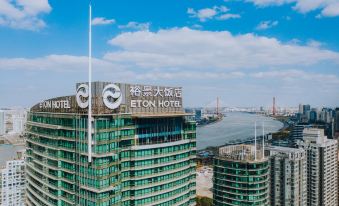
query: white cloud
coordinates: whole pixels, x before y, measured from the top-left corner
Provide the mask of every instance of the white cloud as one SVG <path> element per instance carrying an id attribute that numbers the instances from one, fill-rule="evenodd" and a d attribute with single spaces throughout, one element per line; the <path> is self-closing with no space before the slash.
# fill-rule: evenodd
<path id="1" fill-rule="evenodd" d="M 251 76 L 255 78 L 268 78 L 279 79 L 287 81 L 299 80 L 298 81 L 304 80 L 316 82 L 322 82 L 322 83 L 326 82 L 326 84 L 339 84 L 339 80 L 338 76 L 331 74 L 325 74 L 309 72 L 306 72 L 302 70 L 290 69 L 286 70 L 277 70 L 261 72 L 252 73 Z"/>
<path id="2" fill-rule="evenodd" d="M 137 79 L 141 79 L 150 80 L 148 79 L 157 80 L 167 79 L 176 80 L 184 80 L 191 79 L 195 80 L 214 79 L 212 80 L 219 79 L 223 80 L 226 79 L 230 79 L 241 78 L 245 76 L 245 73 L 241 72 L 211 72 L 205 71 L 207 72 L 191 71 L 171 71 L 173 72 L 160 71 L 156 70 L 158 71 L 151 71 L 137 75 L 136 77 Z"/>
<path id="3" fill-rule="evenodd" d="M 220 72 L 216 73 L 207 71 L 169 71 L 171 70 L 164 71 L 160 71 L 152 69 L 144 70 L 139 73 L 134 72 L 131 67 L 127 67 L 121 64 L 117 64 L 108 60 L 97 58 L 92 59 L 94 73 L 104 73 L 102 74 L 114 73 L 114 76 L 123 77 L 136 80 L 145 80 L 150 79 L 154 80 L 169 79 L 185 79 L 189 78 L 194 79 L 224 79 L 241 78 L 246 75 L 242 72 L 235 71 L 233 72 Z M 0 71 L 18 70 L 22 72 L 27 71 L 32 71 L 47 72 L 51 71 L 61 73 L 69 72 L 68 73 L 81 72 L 82 74 L 86 74 L 88 65 L 88 56 L 58 55 L 55 54 L 37 58 L 0 58 Z"/>
<path id="4" fill-rule="evenodd" d="M 263 21 L 259 23 L 256 28 L 258 30 L 265 30 L 273 27 L 278 25 L 278 21 Z"/>
<path id="5" fill-rule="evenodd" d="M 0 0 L 0 26 L 6 26 L 17 29 L 38 30 L 46 26 L 46 23 L 39 17 L 43 14 L 47 14 L 51 11 L 51 7 L 48 2 L 48 0 Z"/>
<path id="6" fill-rule="evenodd" d="M 271 6 L 280 6 L 286 4 L 293 4 L 293 9 L 297 10 L 298 12 L 305 13 L 316 10 L 321 10 L 321 14 L 317 16 L 319 17 L 321 16 L 328 17 L 332 17 L 339 16 L 339 2 L 336 0 L 247 0 L 247 2 L 251 2 L 258 6 L 262 7 Z"/>
<path id="7" fill-rule="evenodd" d="M 187 12 L 190 16 L 192 18 L 198 18 L 200 22 L 204 22 L 215 18 L 219 20 L 225 20 L 233 18 L 238 18 L 242 17 L 238 14 L 236 14 L 226 13 L 230 10 L 227 7 L 223 6 L 215 6 L 211 8 L 205 8 L 198 10 L 197 11 L 192 8 L 188 8 Z"/>
<path id="8" fill-rule="evenodd" d="M 42 57 L 36 58 L 0 58 L 0 70 L 20 70 L 24 71 L 26 70 L 37 71 L 35 70 L 42 71 L 70 72 L 80 71 L 86 69 L 88 66 L 88 56 L 59 55 L 54 55 L 50 55 Z M 113 67 L 118 67 L 115 65 L 111 62 L 106 61 L 101 59 L 93 58 L 93 66 L 98 70 L 102 71 L 109 70 Z"/>
<path id="9" fill-rule="evenodd" d="M 217 17 L 218 20 L 222 20 L 233 19 L 240 18 L 242 17 L 238 14 L 234 14 L 228 13 L 227 14 L 219 15 L 221 16 Z"/>
<path id="10" fill-rule="evenodd" d="M 115 20 L 113 19 L 107 19 L 103 17 L 97 17 L 93 19 L 92 22 L 93 25 L 103 25 L 114 24 L 115 22 Z"/>
<path id="11" fill-rule="evenodd" d="M 308 102 L 312 101 L 312 105 L 336 105 L 339 98 L 337 91 L 339 84 L 338 76 L 331 74 L 323 74 L 319 68 L 319 73 L 308 72 L 307 70 L 297 70 L 285 69 L 273 70 L 259 69 L 251 71 L 246 70 L 242 71 L 231 71 L 214 69 L 212 65 L 203 69 L 196 68 L 190 69 L 181 68 L 177 69 L 170 68 L 166 69 L 143 68 L 126 65 L 99 58 L 93 58 L 93 79 L 103 81 L 126 82 L 146 84 L 179 85 L 184 87 L 185 95 L 185 105 L 196 106 L 202 106 L 200 100 L 202 91 L 205 95 L 204 99 L 207 102 L 219 96 L 231 105 L 244 106 L 265 105 L 265 101 L 270 104 L 272 96 L 277 96 L 279 104 L 296 105 L 300 102 Z M 50 55 L 45 57 L 33 58 L 0 58 L 0 69 L 3 75 L 0 75 L 0 99 L 5 100 L 0 102 L 3 105 L 13 105 L 17 102 L 22 102 L 19 104 L 32 105 L 41 100 L 57 96 L 74 93 L 74 82 L 87 81 L 87 66 L 88 60 L 86 56 L 59 55 Z M 16 75 L 15 81 L 18 83 L 13 85 L 13 78 L 10 82 L 7 77 L 12 75 Z M 31 90 L 26 89 L 31 87 L 36 88 Z M 21 93 L 18 95 L 13 95 L 13 93 Z M 63 84 L 60 84 L 60 79 L 62 79 Z M 54 78 L 49 78 L 52 74 Z M 38 88 L 40 92 L 36 92 Z M 251 99 L 250 103 L 247 99 Z"/>
<path id="12" fill-rule="evenodd" d="M 110 40 L 109 44 L 120 47 L 120 51 L 110 52 L 105 55 L 103 59 L 118 63 L 129 64 L 144 68 L 188 68 L 197 70 L 209 68 L 230 70 L 235 69 L 290 65 L 312 65 L 324 61 L 331 61 L 339 64 L 339 53 L 324 49 L 317 48 L 310 46 L 304 46 L 297 44 L 283 43 L 276 39 L 252 34 L 233 35 L 227 31 L 218 32 L 193 30 L 188 28 L 173 28 L 175 29 L 161 30 L 157 32 L 143 31 L 123 33 Z"/>
<path id="13" fill-rule="evenodd" d="M 132 21 L 130 22 L 129 22 L 125 25 L 119 25 L 118 27 L 121 29 L 125 29 L 140 30 L 148 30 L 150 26 L 150 23 L 148 22 L 144 23 L 140 23 Z"/>
<path id="14" fill-rule="evenodd" d="M 328 17 L 332 17 L 339 16 L 339 2 L 336 2 L 329 4 L 325 7 L 324 8 L 321 13 L 322 16 Z"/>
<path id="15" fill-rule="evenodd" d="M 314 40 L 312 40 L 312 39 L 308 41 L 307 44 L 308 46 L 313 47 L 319 48 L 324 44 L 318 41 Z"/>
<path id="16" fill-rule="evenodd" d="M 316 104 L 337 104 L 339 97 L 336 92 L 339 86 L 339 77 L 335 67 L 339 62 L 339 53 L 313 45 L 302 45 L 298 42 L 292 43 L 283 43 L 276 39 L 252 34 L 234 35 L 226 31 L 200 31 L 187 28 L 175 28 L 154 32 L 146 31 L 124 32 L 111 39 L 109 43 L 118 48 L 102 57 L 93 58 L 93 80 L 109 81 L 183 86 L 185 90 L 185 105 L 196 105 L 202 91 L 206 92 L 206 102 L 219 95 L 231 105 L 263 104 L 266 100 L 270 103 L 273 95 L 279 99 L 279 103 L 283 101 L 290 105 L 302 102 L 312 101 Z M 74 82 L 87 81 L 88 56 L 59 55 L 55 54 L 36 58 L 0 58 L 0 82 L 3 86 L 0 90 L 0 99 L 9 99 L 0 103 L 10 105 L 21 100 L 13 97 L 12 93 L 17 90 L 22 91 L 18 87 L 34 86 L 40 89 L 38 93 L 31 91 L 20 96 L 21 99 L 31 99 L 32 104 L 44 97 L 43 91 L 46 97 L 68 94 L 73 91 Z M 13 79 L 7 80 L 11 76 L 16 76 L 15 81 L 20 83 L 13 86 Z M 59 85 L 61 79 L 63 80 L 63 84 Z M 55 84 L 59 88 L 55 91 Z M 326 71 L 321 70 L 326 67 Z M 52 74 L 53 78 L 49 78 Z"/>
<path id="17" fill-rule="evenodd" d="M 199 24 L 195 24 L 191 26 L 193 29 L 202 29 L 203 27 L 203 26 Z"/>

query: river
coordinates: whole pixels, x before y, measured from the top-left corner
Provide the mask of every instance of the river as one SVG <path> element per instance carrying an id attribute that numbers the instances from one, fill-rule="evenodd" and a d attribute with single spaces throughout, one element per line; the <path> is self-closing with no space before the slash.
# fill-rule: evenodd
<path id="1" fill-rule="evenodd" d="M 254 122 L 257 121 L 257 132 L 258 136 L 262 134 L 262 121 L 265 125 L 265 133 L 271 133 L 277 131 L 283 127 L 283 123 L 272 118 L 266 116 L 246 113 L 238 112 L 229 112 L 221 121 L 200 127 L 197 128 L 197 150 L 203 149 L 209 146 L 220 146 L 226 143 L 245 140 L 249 138 L 254 136 Z"/>

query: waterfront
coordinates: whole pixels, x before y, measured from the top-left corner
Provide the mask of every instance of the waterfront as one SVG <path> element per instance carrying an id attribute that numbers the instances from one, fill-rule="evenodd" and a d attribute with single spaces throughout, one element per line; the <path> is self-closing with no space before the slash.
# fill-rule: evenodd
<path id="1" fill-rule="evenodd" d="M 246 113 L 236 112 L 227 113 L 227 114 L 221 121 L 197 128 L 197 150 L 203 149 L 209 146 L 219 146 L 228 143 L 245 140 L 249 138 L 254 136 L 254 122 L 257 121 L 258 136 L 262 134 L 262 129 L 261 125 L 264 120 L 265 126 L 265 133 L 271 133 L 277 131 L 283 127 L 283 123 L 272 118 L 260 115 Z"/>

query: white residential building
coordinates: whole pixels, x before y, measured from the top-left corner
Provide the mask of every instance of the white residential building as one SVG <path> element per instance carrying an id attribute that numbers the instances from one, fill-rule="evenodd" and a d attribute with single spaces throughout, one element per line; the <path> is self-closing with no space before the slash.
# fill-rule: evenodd
<path id="1" fill-rule="evenodd" d="M 324 135 L 324 129 L 309 128 L 305 128 L 303 132 L 303 142 L 299 142 L 299 146 L 306 151 L 307 163 L 307 206 L 338 206 L 338 168 L 337 157 L 338 151 L 337 140 L 329 139 Z"/>
<path id="2" fill-rule="evenodd" d="M 25 175 L 25 164 L 23 155 L 24 151 L 20 151 L 22 152 L 18 152 L 18 159 L 14 160 L 7 161 L 5 167 L 0 170 L 0 206 L 25 206 L 25 188 L 26 184 Z"/>
<path id="3" fill-rule="evenodd" d="M 269 157 L 270 171 L 270 204 L 273 206 L 306 206 L 306 180 L 307 176 L 306 169 L 306 154 L 304 150 L 300 148 L 276 147 L 268 147 L 265 152 L 269 152 L 270 158 Z"/>
<path id="4" fill-rule="evenodd" d="M 0 111 L 0 135 L 4 135 L 6 132 L 6 126 L 5 117 L 5 113 L 4 111 Z"/>
<path id="5" fill-rule="evenodd" d="M 13 130 L 12 132 L 16 134 L 19 134 L 23 133 L 23 132 L 25 128 L 25 117 L 20 115 L 13 115 L 12 118 L 13 126 Z"/>

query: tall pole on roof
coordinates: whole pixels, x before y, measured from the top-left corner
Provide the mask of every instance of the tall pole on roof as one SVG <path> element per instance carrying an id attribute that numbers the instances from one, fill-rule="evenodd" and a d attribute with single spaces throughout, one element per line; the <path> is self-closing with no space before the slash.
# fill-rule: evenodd
<path id="1" fill-rule="evenodd" d="M 262 159 L 264 159 L 265 155 L 264 157 L 265 153 L 264 154 L 265 150 L 265 129 L 264 120 L 262 123 L 262 130 L 263 134 L 261 135 L 263 136 L 262 139 L 263 137 L 262 142 Z"/>
<path id="2" fill-rule="evenodd" d="M 256 141 L 257 137 L 257 131 L 256 120 L 255 123 L 255 131 L 254 144 L 255 148 L 254 146 L 254 155 L 256 161 L 257 159 L 257 145 Z"/>
<path id="3" fill-rule="evenodd" d="M 90 0 L 89 7 L 89 37 L 88 42 L 89 46 L 88 55 L 88 81 L 89 87 L 88 85 L 89 91 L 89 98 L 88 103 L 89 101 L 88 110 L 88 162 L 91 162 L 92 160 L 92 88 L 91 90 L 92 82 L 92 17 L 91 2 Z"/>

